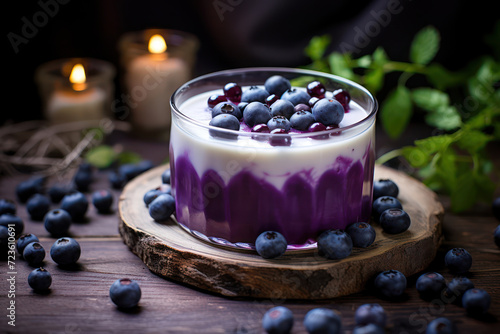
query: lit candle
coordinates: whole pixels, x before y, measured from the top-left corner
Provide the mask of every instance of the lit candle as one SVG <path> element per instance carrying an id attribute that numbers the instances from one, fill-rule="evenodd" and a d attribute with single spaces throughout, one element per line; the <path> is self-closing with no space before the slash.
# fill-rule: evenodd
<path id="1" fill-rule="evenodd" d="M 131 109 L 131 120 L 135 128 L 140 131 L 160 131 L 169 130 L 171 121 L 170 106 L 170 97 L 176 89 L 190 78 L 190 71 L 186 62 L 181 59 L 169 56 L 167 52 L 167 45 L 164 38 L 160 34 L 155 34 L 149 39 L 148 48 L 148 53 L 138 56 L 131 61 L 128 67 L 126 77 L 126 81 L 129 97 L 129 102 Z"/>
<path id="2" fill-rule="evenodd" d="M 46 110 L 47 118 L 54 123 L 59 123 L 80 121 L 87 120 L 99 120 L 105 117 L 106 111 L 106 95 L 104 91 L 97 87 L 91 87 L 87 84 L 87 80 L 84 68 L 82 64 L 77 64 L 72 67 L 71 73 L 68 79 L 70 84 L 69 87 L 61 87 L 53 92 L 47 103 Z"/>

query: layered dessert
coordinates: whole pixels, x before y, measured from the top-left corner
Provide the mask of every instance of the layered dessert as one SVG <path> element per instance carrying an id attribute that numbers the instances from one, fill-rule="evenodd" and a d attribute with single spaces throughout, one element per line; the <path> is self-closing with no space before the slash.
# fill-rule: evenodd
<path id="1" fill-rule="evenodd" d="M 171 184 L 176 203 L 176 218 L 181 225 L 196 235 L 217 243 L 243 246 L 253 243 L 259 234 L 265 231 L 277 231 L 284 235 L 289 245 L 299 248 L 312 244 L 321 232 L 334 228 L 344 229 L 349 223 L 368 221 L 371 211 L 375 145 L 374 141 L 376 102 L 367 90 L 352 82 L 332 75 L 304 70 L 262 68 L 225 71 L 204 76 L 184 84 L 172 97 L 172 121 L 170 149 Z M 304 81 L 303 87 L 297 84 Z"/>

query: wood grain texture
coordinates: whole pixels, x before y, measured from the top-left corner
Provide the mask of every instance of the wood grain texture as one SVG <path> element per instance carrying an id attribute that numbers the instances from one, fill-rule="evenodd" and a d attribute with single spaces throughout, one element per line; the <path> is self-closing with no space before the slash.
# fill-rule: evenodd
<path id="1" fill-rule="evenodd" d="M 377 238 L 371 247 L 364 249 L 355 248 L 348 258 L 337 261 L 328 260 L 318 255 L 315 250 L 288 252 L 278 259 L 270 260 L 263 259 L 255 253 L 231 250 L 215 246 L 190 235 L 173 221 L 162 223 L 155 222 L 149 215 L 142 198 L 146 191 L 157 187 L 161 182 L 160 176 L 167 166 L 161 166 L 138 177 L 128 184 L 121 195 L 118 207 L 121 220 L 119 230 L 124 241 L 137 256 L 156 274 L 206 290 L 233 297 L 240 296 L 280 299 L 318 299 L 331 298 L 351 294 L 363 290 L 370 279 L 378 272 L 389 269 L 396 269 L 408 276 L 425 269 L 434 258 L 441 242 L 442 232 L 442 220 L 444 211 L 435 194 L 418 181 L 402 173 L 386 167 L 376 166 L 375 178 L 389 178 L 395 181 L 400 187 L 399 199 L 412 219 L 410 230 L 398 235 L 385 234 L 378 225 L 374 225 L 377 232 Z"/>

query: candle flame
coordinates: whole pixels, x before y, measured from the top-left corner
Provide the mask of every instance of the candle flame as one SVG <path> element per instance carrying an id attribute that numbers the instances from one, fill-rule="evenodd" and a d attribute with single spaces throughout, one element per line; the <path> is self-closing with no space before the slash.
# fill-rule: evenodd
<path id="1" fill-rule="evenodd" d="M 73 84 L 73 88 L 78 91 L 85 89 L 86 76 L 84 68 L 82 64 L 76 64 L 73 68 L 69 77 L 69 81 Z"/>
<path id="2" fill-rule="evenodd" d="M 166 51 L 167 50 L 167 46 L 165 40 L 161 35 L 157 34 L 156 34 L 151 37 L 149 41 L 148 48 L 149 52 L 156 54 L 162 53 Z"/>

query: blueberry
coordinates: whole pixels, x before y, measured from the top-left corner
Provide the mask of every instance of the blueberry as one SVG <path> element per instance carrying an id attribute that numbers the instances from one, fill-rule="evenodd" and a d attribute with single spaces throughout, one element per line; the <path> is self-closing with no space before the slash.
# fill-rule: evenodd
<path id="1" fill-rule="evenodd" d="M 451 273 L 456 274 L 462 274 L 467 272 L 470 268 L 472 264 L 472 258 L 469 252 L 462 248 L 454 248 L 449 250 L 445 256 L 445 265 L 447 266 Z"/>
<path id="2" fill-rule="evenodd" d="M 43 268 L 39 268 L 35 269 L 29 274 L 28 279 L 28 283 L 33 290 L 40 291 L 48 290 L 52 282 L 52 278 L 50 272 Z"/>
<path id="3" fill-rule="evenodd" d="M 466 291 L 462 298 L 462 302 L 463 306 L 469 314 L 474 315 L 478 315 L 486 313 L 489 309 L 491 302 L 491 298 L 489 294 L 485 290 L 481 289 L 474 288 Z"/>
<path id="4" fill-rule="evenodd" d="M 33 234 L 23 234 L 25 235 L 21 235 L 17 241 L 16 245 L 18 252 L 18 253 L 22 255 L 25 247 L 29 244 L 33 242 L 39 242 L 39 239 Z"/>
<path id="5" fill-rule="evenodd" d="M 111 211 L 111 207 L 113 203 L 113 196 L 111 192 L 107 190 L 97 190 L 99 191 L 95 191 L 92 195 L 92 203 L 99 213 L 108 213 Z"/>
<path id="6" fill-rule="evenodd" d="M 127 182 L 127 181 L 126 177 L 122 174 L 118 172 L 113 171 L 108 174 L 108 179 L 113 189 L 122 189 Z"/>
<path id="7" fill-rule="evenodd" d="M 262 319 L 262 325 L 264 329 L 267 333 L 283 334 L 290 333 L 294 323 L 293 313 L 287 308 L 282 306 L 278 306 L 270 309 L 265 313 Z"/>
<path id="8" fill-rule="evenodd" d="M 333 260 L 345 258 L 350 255 L 352 251 L 353 243 L 349 235 L 345 232 L 341 230 L 336 229 L 332 229 L 324 232 L 318 237 L 317 243 L 318 251 L 320 255 Z"/>
<path id="9" fill-rule="evenodd" d="M 496 197 L 498 198 L 495 198 L 492 204 L 492 210 L 494 217 L 498 220 L 500 220 L 500 197 Z"/>
<path id="10" fill-rule="evenodd" d="M 212 110 L 212 114 L 211 112 L 212 118 L 213 118 L 221 114 L 227 114 L 235 116 L 238 120 L 241 120 L 243 115 L 238 106 L 231 102 L 224 102 L 217 104 Z"/>
<path id="11" fill-rule="evenodd" d="M 85 170 L 78 170 L 75 174 L 73 178 L 73 182 L 77 190 L 81 192 L 87 192 L 93 180 L 93 174 Z"/>
<path id="12" fill-rule="evenodd" d="M 150 203 L 160 195 L 164 193 L 159 189 L 153 189 L 146 192 L 143 198 L 143 200 L 146 206 L 148 207 Z"/>
<path id="13" fill-rule="evenodd" d="M 211 109 L 221 102 L 223 102 L 227 101 L 227 99 L 225 95 L 212 94 L 208 99 L 207 102 L 208 107 Z"/>
<path id="14" fill-rule="evenodd" d="M 373 185 L 373 198 L 374 200 L 380 197 L 385 196 L 390 196 L 396 198 L 398 198 L 397 197 L 399 193 L 399 189 L 395 182 L 389 179 L 381 179 L 379 180 L 374 182 Z"/>
<path id="15" fill-rule="evenodd" d="M 80 257 L 81 253 L 81 248 L 79 244 L 75 239 L 68 237 L 64 237 L 56 240 L 52 246 L 50 250 L 50 255 L 53 261 L 62 266 L 66 266 L 71 265 L 77 262 Z"/>
<path id="16" fill-rule="evenodd" d="M 282 96 L 284 92 L 291 88 L 291 84 L 290 81 L 282 76 L 278 75 L 275 75 L 270 77 L 266 80 L 264 85 L 267 92 L 271 93 L 269 94 L 274 94 L 278 96 Z"/>
<path id="17" fill-rule="evenodd" d="M 69 185 L 54 185 L 49 188 L 48 193 L 49 196 L 52 202 L 56 204 L 61 202 L 61 201 L 64 197 L 66 195 L 76 190 L 73 186 Z"/>
<path id="18" fill-rule="evenodd" d="M 225 97 L 230 101 L 234 103 L 239 103 L 241 100 L 242 90 L 241 86 L 240 86 L 236 83 L 231 82 L 226 84 L 223 89 Z"/>
<path id="19" fill-rule="evenodd" d="M 472 281 L 466 277 L 455 277 L 448 283 L 445 294 L 448 298 L 452 298 L 456 300 L 458 304 L 462 305 L 462 297 L 465 292 L 470 289 L 474 288 L 474 285 Z"/>
<path id="20" fill-rule="evenodd" d="M 267 125 L 270 130 L 271 131 L 278 128 L 283 129 L 288 132 L 289 131 L 291 126 L 289 120 L 283 116 L 273 116 L 267 123 Z"/>
<path id="21" fill-rule="evenodd" d="M 224 129 L 234 130 L 238 131 L 240 128 L 240 123 L 238 119 L 234 116 L 229 114 L 219 114 L 210 121 L 209 125 Z M 237 135 L 224 133 L 221 131 L 214 130 L 210 130 L 210 135 L 214 137 L 220 137 L 230 139 L 236 139 Z"/>
<path id="22" fill-rule="evenodd" d="M 356 326 L 353 331 L 352 334 L 385 334 L 385 330 L 381 327 L 374 324 L 368 324 L 364 325 Z"/>
<path id="23" fill-rule="evenodd" d="M 61 209 L 67 211 L 70 215 L 73 221 L 78 221 L 82 220 L 86 213 L 88 208 L 88 201 L 86 197 L 83 193 L 79 192 L 75 192 L 65 196 L 62 201 L 61 205 Z"/>
<path id="24" fill-rule="evenodd" d="M 304 319 L 303 323 L 308 333 L 313 334 L 320 334 L 325 333 L 332 334 L 341 333 L 341 319 L 339 315 L 334 311 L 326 308 L 316 308 L 309 311 L 306 315 Z"/>
<path id="25" fill-rule="evenodd" d="M 392 208 L 384 211 L 380 216 L 379 221 L 381 226 L 386 233 L 393 234 L 397 234 L 401 233 L 405 231 L 409 228 L 411 224 L 411 220 L 408 214 L 404 210 L 397 208 Z"/>
<path id="26" fill-rule="evenodd" d="M 453 334 L 457 333 L 457 331 L 454 325 L 449 319 L 442 317 L 433 320 L 428 324 L 426 330 L 426 334 Z"/>
<path id="27" fill-rule="evenodd" d="M 8 258 L 7 252 L 9 251 L 9 239 L 8 241 L 10 234 L 8 228 L 4 226 L 0 225 L 0 260 L 4 260 Z"/>
<path id="28" fill-rule="evenodd" d="M 281 233 L 272 231 L 267 231 L 260 234 L 257 238 L 255 242 L 255 247 L 257 252 L 262 258 L 269 259 L 276 258 L 284 254 L 287 248 L 287 242 L 285 238 Z"/>
<path id="29" fill-rule="evenodd" d="M 316 120 L 317 121 L 327 126 L 332 125 L 339 124 L 342 120 L 344 116 L 345 111 L 341 104 L 336 100 L 332 99 L 328 99 L 324 98 L 326 99 L 322 99 L 315 104 L 312 110 L 312 113 Z"/>
<path id="30" fill-rule="evenodd" d="M 279 99 L 281 100 L 278 100 L 270 106 L 270 109 L 272 116 L 283 116 L 287 118 L 288 119 L 290 119 L 293 114 L 295 113 L 295 109 L 293 105 L 290 101 L 283 100 Z"/>
<path id="31" fill-rule="evenodd" d="M 17 210 L 16 205 L 12 200 L 6 199 L 0 199 L 0 215 L 8 213 L 10 214 L 14 214 L 15 215 Z"/>
<path id="32" fill-rule="evenodd" d="M 243 112 L 243 119 L 246 124 L 250 127 L 252 127 L 258 124 L 266 124 L 271 118 L 271 114 L 270 110 L 268 106 L 262 103 L 258 102 L 251 102 L 246 107 Z"/>
<path id="33" fill-rule="evenodd" d="M 37 193 L 43 193 L 43 189 L 45 182 L 45 177 L 35 177 L 22 182 L 17 185 L 16 190 L 16 194 L 18 199 L 21 203 L 25 203 L 30 197 Z"/>
<path id="34" fill-rule="evenodd" d="M 402 296 L 405 290 L 407 284 L 407 280 L 405 276 L 400 272 L 396 270 L 388 270 L 382 272 L 376 276 L 374 283 L 374 287 L 379 294 L 384 297 L 389 298 L 397 298 Z"/>
<path id="35" fill-rule="evenodd" d="M 266 104 L 266 98 L 271 94 L 263 88 L 261 88 L 256 86 L 252 86 L 247 89 L 243 91 L 241 98 L 241 102 L 249 102 L 247 103 L 255 102 L 259 102 L 265 104 Z"/>
<path id="36" fill-rule="evenodd" d="M 67 234 L 68 231 L 71 225 L 72 219 L 68 212 L 62 209 L 55 209 L 50 211 L 45 215 L 44 222 L 45 229 L 53 236 L 61 236 Z"/>
<path id="37" fill-rule="evenodd" d="M 244 110 L 249 103 L 247 102 L 240 102 L 239 104 L 238 102 L 238 107 L 243 114 L 243 112 Z"/>
<path id="38" fill-rule="evenodd" d="M 356 325 L 361 325 L 374 324 L 383 328 L 386 326 L 387 316 L 383 307 L 376 303 L 374 304 L 364 304 L 357 308 L 355 312 L 355 321 Z"/>
<path id="39" fill-rule="evenodd" d="M 149 205 L 149 213 L 152 218 L 156 221 L 165 221 L 169 219 L 171 215 L 175 212 L 175 201 L 173 197 L 169 194 L 162 194 L 155 198 Z"/>
<path id="40" fill-rule="evenodd" d="M 312 97 L 316 97 L 322 99 L 325 97 L 326 90 L 324 85 L 319 81 L 311 81 L 307 86 L 307 93 Z"/>
<path id="41" fill-rule="evenodd" d="M 300 90 L 296 88 L 290 88 L 282 94 L 281 99 L 289 101 L 295 106 L 299 104 L 304 104 L 308 105 L 308 103 L 311 97 L 309 94 L 302 90 Z"/>
<path id="42" fill-rule="evenodd" d="M 396 198 L 389 196 L 383 196 L 378 198 L 373 202 L 372 209 L 373 217 L 376 222 L 379 222 L 381 214 L 387 209 L 396 208 L 402 209 L 402 206 L 400 202 Z"/>
<path id="43" fill-rule="evenodd" d="M 354 247 L 358 247 L 365 248 L 370 246 L 374 241 L 376 237 L 376 232 L 370 224 L 364 222 L 355 223 L 351 224 L 346 228 L 346 232 L 348 233 L 351 238 Z"/>
<path id="44" fill-rule="evenodd" d="M 9 225 L 14 225 L 15 234 L 16 238 L 23 232 L 24 228 L 24 223 L 22 219 L 16 215 L 7 213 L 6 214 L 0 215 L 0 225 L 4 226 L 8 228 L 9 228 Z"/>
<path id="45" fill-rule="evenodd" d="M 32 220 L 39 221 L 43 219 L 45 215 L 50 209 L 51 202 L 47 196 L 40 194 L 35 194 L 26 202 L 26 208 Z"/>
<path id="46" fill-rule="evenodd" d="M 423 273 L 417 280 L 416 283 L 416 288 L 420 295 L 424 299 L 429 299 L 439 297 L 442 292 L 446 292 L 446 282 L 444 278 L 441 274 L 434 272 Z"/>
<path id="47" fill-rule="evenodd" d="M 311 112 L 305 111 L 298 111 L 293 114 L 290 119 L 291 127 L 298 130 L 303 131 L 307 131 L 310 126 L 315 122 L 315 119 Z"/>
<path id="48" fill-rule="evenodd" d="M 119 167 L 118 172 L 119 173 L 123 175 L 127 181 L 129 181 L 139 175 L 149 170 L 154 167 L 154 165 L 151 161 L 147 160 L 142 160 L 136 163 L 130 163 L 124 164 Z"/>
<path id="49" fill-rule="evenodd" d="M 296 105 L 295 106 L 294 108 L 295 112 L 302 111 L 306 111 L 311 112 L 311 107 L 307 104 L 308 105 L 301 103 L 300 103 Z"/>
<path id="50" fill-rule="evenodd" d="M 170 168 L 168 168 L 162 173 L 161 178 L 163 184 L 170 184 L 171 182 L 171 172 Z"/>
<path id="51" fill-rule="evenodd" d="M 36 242 L 32 242 L 25 246 L 25 247 L 23 251 L 23 258 L 27 261 L 29 265 L 33 266 L 37 266 L 41 264 L 45 257 L 45 250 L 41 244 L 42 243 Z"/>
<path id="52" fill-rule="evenodd" d="M 494 241 L 497 246 L 500 247 L 500 225 L 499 225 L 495 228 L 494 233 Z"/>
<path id="53" fill-rule="evenodd" d="M 126 278 L 115 280 L 115 282 L 111 286 L 109 291 L 110 297 L 113 303 L 120 308 L 124 308 L 129 309 L 137 306 L 140 300 L 141 296 L 141 290 L 139 285 L 137 281 Z"/>

